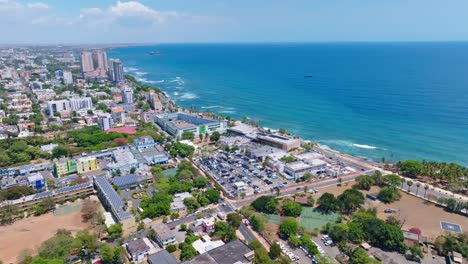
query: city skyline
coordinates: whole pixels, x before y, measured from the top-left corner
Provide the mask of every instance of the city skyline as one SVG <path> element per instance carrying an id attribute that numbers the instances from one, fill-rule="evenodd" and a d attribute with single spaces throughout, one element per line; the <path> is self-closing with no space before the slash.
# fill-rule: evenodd
<path id="1" fill-rule="evenodd" d="M 194 0 L 184 1 L 116 1 L 107 0 L 96 3 L 91 1 L 67 2 L 48 0 L 39 2 L 19 0 L 0 0 L 0 28 L 5 35 L 0 44 L 62 44 L 155 43 L 202 43 L 225 42 L 350 42 L 373 41 L 383 42 L 390 41 L 468 41 L 468 33 L 464 27 L 468 22 L 463 10 L 468 10 L 468 2 L 457 0 L 442 4 L 435 0 L 396 1 L 375 3 L 368 0 L 355 1 L 351 3 L 310 1 L 300 0 L 292 4 L 280 1 L 238 1 L 234 3 L 222 0 L 198 2 Z"/>

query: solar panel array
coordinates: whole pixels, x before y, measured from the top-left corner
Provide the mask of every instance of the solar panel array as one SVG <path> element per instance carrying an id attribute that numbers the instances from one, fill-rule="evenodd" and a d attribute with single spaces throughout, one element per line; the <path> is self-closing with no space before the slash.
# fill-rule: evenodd
<path id="1" fill-rule="evenodd" d="M 107 179 L 103 176 L 95 176 L 94 180 L 98 188 L 98 190 L 104 197 L 107 201 L 111 208 L 112 212 L 119 222 L 133 217 L 133 215 L 129 212 L 125 211 L 125 205 L 121 198 L 113 188 Z"/>
<path id="2" fill-rule="evenodd" d="M 112 178 L 112 183 L 118 187 L 122 187 L 136 184 L 138 181 L 138 177 L 134 174 L 128 174 L 130 175 L 121 176 Z"/>
<path id="3" fill-rule="evenodd" d="M 32 200 L 37 199 L 46 198 L 44 197 L 52 196 L 58 194 L 66 193 L 76 191 L 78 190 L 87 188 L 92 186 L 92 184 L 91 182 L 87 182 L 87 183 L 80 184 L 72 186 L 69 186 L 62 188 L 54 190 L 43 192 L 35 194 L 32 196 Z"/>

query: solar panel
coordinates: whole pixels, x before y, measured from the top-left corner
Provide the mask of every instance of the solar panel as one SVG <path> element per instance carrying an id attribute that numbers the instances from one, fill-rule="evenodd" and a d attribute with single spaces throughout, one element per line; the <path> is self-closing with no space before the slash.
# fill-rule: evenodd
<path id="1" fill-rule="evenodd" d="M 113 184 L 119 187 L 136 184 L 138 181 L 138 180 L 137 176 L 133 174 L 131 174 L 127 175 L 118 177 L 114 177 L 112 180 Z"/>
<path id="2" fill-rule="evenodd" d="M 99 189 L 102 193 L 109 204 L 114 215 L 119 221 L 125 220 L 132 217 L 132 213 L 125 211 L 125 205 L 121 198 L 113 188 L 109 182 L 105 177 L 101 176 L 95 176 L 95 182 Z"/>

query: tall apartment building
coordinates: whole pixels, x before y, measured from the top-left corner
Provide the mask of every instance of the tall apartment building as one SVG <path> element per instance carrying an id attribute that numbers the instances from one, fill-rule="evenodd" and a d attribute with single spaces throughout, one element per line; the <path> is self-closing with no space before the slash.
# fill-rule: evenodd
<path id="1" fill-rule="evenodd" d="M 125 86 L 121 89 L 122 101 L 125 104 L 133 104 L 134 102 L 133 93 L 133 89 L 131 87 Z"/>
<path id="2" fill-rule="evenodd" d="M 104 70 L 106 73 L 108 70 L 108 66 L 107 55 L 105 51 L 101 50 L 95 50 L 97 51 L 93 51 L 93 59 L 94 65 L 96 70 Z"/>
<path id="3" fill-rule="evenodd" d="M 109 129 L 113 127 L 113 120 L 111 114 L 106 113 L 101 115 L 100 114 L 98 121 L 99 127 L 104 131 Z"/>
<path id="4" fill-rule="evenodd" d="M 73 80 L 72 73 L 69 71 L 64 71 L 62 74 L 64 83 L 67 85 L 69 84 L 73 84 Z"/>
<path id="5" fill-rule="evenodd" d="M 93 107 L 93 103 L 91 98 L 89 97 L 85 97 L 83 98 L 74 98 L 70 99 L 70 104 L 71 110 L 88 109 L 94 108 Z"/>
<path id="6" fill-rule="evenodd" d="M 112 118 L 114 123 L 123 124 L 125 123 L 125 112 L 123 108 L 121 107 L 113 107 L 112 109 L 111 107 Z"/>
<path id="7" fill-rule="evenodd" d="M 67 100 L 59 100 L 55 101 L 48 101 L 47 104 L 47 108 L 50 116 L 52 117 L 57 112 L 66 111 L 70 111 L 71 109 L 70 102 Z"/>
<path id="8" fill-rule="evenodd" d="M 87 51 L 81 53 L 81 66 L 84 78 L 89 79 L 102 79 L 107 78 L 108 67 L 107 56 L 106 52 L 102 50 L 95 50 L 91 52 Z"/>
<path id="9" fill-rule="evenodd" d="M 115 82 L 120 82 L 124 81 L 125 78 L 124 73 L 123 66 L 122 62 L 118 59 L 111 59 L 109 60 L 110 64 L 110 69 L 109 67 L 110 76 L 111 80 Z"/>
<path id="10" fill-rule="evenodd" d="M 90 72 L 94 71 L 95 70 L 94 66 L 93 57 L 91 52 L 82 52 L 81 55 L 81 68 L 83 73 Z"/>

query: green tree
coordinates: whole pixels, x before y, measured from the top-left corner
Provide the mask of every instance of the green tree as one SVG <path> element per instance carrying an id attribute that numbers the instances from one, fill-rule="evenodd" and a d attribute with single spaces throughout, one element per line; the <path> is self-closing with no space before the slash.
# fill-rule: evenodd
<path id="1" fill-rule="evenodd" d="M 198 177 L 193 180 L 193 186 L 197 188 L 203 188 L 208 184 L 208 180 L 206 178 L 202 177 Z"/>
<path id="2" fill-rule="evenodd" d="M 399 166 L 400 171 L 403 175 L 407 177 L 414 178 L 418 176 L 421 172 L 423 168 L 422 164 L 418 161 L 412 160 L 405 160 L 398 163 L 398 168 Z"/>
<path id="3" fill-rule="evenodd" d="M 275 259 L 282 255 L 281 254 L 282 251 L 278 243 L 272 243 L 272 245 L 270 247 L 270 255 L 272 259 Z"/>
<path id="4" fill-rule="evenodd" d="M 194 133 L 189 131 L 186 131 L 182 133 L 182 140 L 193 140 L 194 138 Z"/>
<path id="5" fill-rule="evenodd" d="M 240 214 L 236 213 L 231 213 L 227 215 L 227 220 L 230 225 L 235 228 L 238 228 L 242 222 L 242 218 Z"/>
<path id="6" fill-rule="evenodd" d="M 370 189 L 375 182 L 374 183 L 374 179 L 372 176 L 366 175 L 365 174 L 357 177 L 356 176 L 355 182 L 356 180 L 356 185 L 355 185 L 358 189 L 365 190 L 370 190 Z"/>
<path id="7" fill-rule="evenodd" d="M 210 141 L 215 142 L 219 141 L 221 136 L 221 135 L 218 131 L 214 131 L 210 136 Z"/>
<path id="8" fill-rule="evenodd" d="M 210 189 L 206 191 L 205 192 L 206 197 L 210 200 L 211 203 L 218 202 L 221 198 L 220 193 L 217 191 L 213 189 Z"/>
<path id="9" fill-rule="evenodd" d="M 124 258 L 124 254 L 123 247 L 118 246 L 114 247 L 107 243 L 102 243 L 100 249 L 100 254 L 102 262 L 105 264 L 121 263 L 122 262 Z"/>
<path id="10" fill-rule="evenodd" d="M 387 186 L 381 189 L 378 194 L 378 198 L 382 201 L 386 203 L 389 203 L 397 200 L 400 199 L 401 195 L 399 190 L 395 187 Z"/>
<path id="11" fill-rule="evenodd" d="M 291 235 L 288 239 L 289 244 L 296 248 L 300 246 L 301 244 L 301 240 L 295 235 Z"/>
<path id="12" fill-rule="evenodd" d="M 423 257 L 423 253 L 421 249 L 418 245 L 414 245 L 409 248 L 410 254 L 410 259 L 414 261 L 419 262 Z"/>
<path id="13" fill-rule="evenodd" d="M 52 152 L 52 158 L 67 157 L 69 157 L 71 154 L 71 152 L 68 147 L 67 147 L 63 145 L 59 145 L 53 149 Z"/>
<path id="14" fill-rule="evenodd" d="M 193 246 L 184 242 L 180 244 L 179 245 L 179 249 L 181 249 L 180 258 L 181 261 L 184 261 L 189 260 L 198 255 L 198 253 L 193 247 Z"/>
<path id="15" fill-rule="evenodd" d="M 383 176 L 383 182 L 388 185 L 392 187 L 397 187 L 401 185 L 404 181 L 401 177 L 395 174 L 390 174 Z"/>
<path id="16" fill-rule="evenodd" d="M 289 238 L 292 235 L 296 234 L 299 230 L 299 225 L 297 221 L 293 218 L 292 217 L 288 217 L 282 222 L 279 228 L 280 235 L 285 238 Z"/>
<path id="17" fill-rule="evenodd" d="M 310 196 L 308 197 L 307 198 L 307 204 L 309 207 L 313 207 L 315 202 L 314 198 L 312 197 L 314 196 Z"/>
<path id="18" fill-rule="evenodd" d="M 183 202 L 189 212 L 193 212 L 197 210 L 200 206 L 199 202 L 194 198 L 185 198 Z"/>
<path id="19" fill-rule="evenodd" d="M 300 216 L 300 215 L 302 211 L 302 207 L 299 203 L 289 200 L 284 200 L 282 207 L 283 214 L 286 216 L 296 217 Z"/>
<path id="20" fill-rule="evenodd" d="M 177 246 L 175 244 L 171 244 L 167 246 L 166 245 L 166 250 L 170 253 L 175 252 L 177 250 Z"/>
<path id="21" fill-rule="evenodd" d="M 335 196 L 333 194 L 329 193 L 325 193 L 321 195 L 317 201 L 318 206 L 317 209 L 322 212 L 325 213 L 336 212 L 339 207 L 339 202 Z"/>
<path id="22" fill-rule="evenodd" d="M 364 196 L 362 193 L 355 189 L 348 189 L 338 196 L 338 200 L 340 204 L 341 209 L 348 214 L 351 213 L 362 205 L 364 204 Z"/>
<path id="23" fill-rule="evenodd" d="M 369 257 L 364 249 L 358 247 L 353 253 L 351 257 L 351 263 L 354 264 L 370 264 L 379 263 L 379 261 Z"/>
<path id="24" fill-rule="evenodd" d="M 250 220 L 250 224 L 251 224 L 253 229 L 258 232 L 261 233 L 264 231 L 264 220 L 263 222 L 260 216 L 252 215 L 249 220 Z"/>
<path id="25" fill-rule="evenodd" d="M 45 259 L 60 259 L 64 260 L 70 253 L 73 248 L 74 239 L 69 231 L 63 230 L 58 230 L 56 234 L 51 238 L 42 243 L 39 247 L 39 256 Z"/>
<path id="26" fill-rule="evenodd" d="M 123 232 L 121 224 L 114 224 L 107 228 L 108 236 L 109 239 L 112 240 L 116 239 L 121 237 Z"/>
<path id="27" fill-rule="evenodd" d="M 261 196 L 252 202 L 252 206 L 256 211 L 261 212 L 268 214 L 272 214 L 276 212 L 278 209 L 278 202 L 274 197 L 268 196 Z"/>

